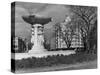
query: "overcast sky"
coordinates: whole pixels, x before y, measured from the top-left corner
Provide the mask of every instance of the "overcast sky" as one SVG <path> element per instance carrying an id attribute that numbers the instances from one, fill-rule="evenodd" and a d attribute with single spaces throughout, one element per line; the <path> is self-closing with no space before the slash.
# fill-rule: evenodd
<path id="1" fill-rule="evenodd" d="M 71 15 L 71 12 L 69 11 L 69 7 L 64 5 L 50 4 L 36 3 L 27 3 L 23 2 L 25 3 L 21 2 L 17 2 L 15 8 L 15 30 L 16 36 L 19 36 L 24 37 L 29 39 L 31 32 L 30 33 L 31 26 L 27 23 L 24 21 L 23 20 L 21 16 L 25 15 L 36 14 L 41 16 L 52 17 L 53 19 L 54 20 L 46 25 L 45 26 L 45 30 L 50 31 L 46 33 L 49 34 L 47 33 L 52 32 L 53 28 L 52 26 L 59 22 L 61 22 L 65 19 L 66 15 Z"/>

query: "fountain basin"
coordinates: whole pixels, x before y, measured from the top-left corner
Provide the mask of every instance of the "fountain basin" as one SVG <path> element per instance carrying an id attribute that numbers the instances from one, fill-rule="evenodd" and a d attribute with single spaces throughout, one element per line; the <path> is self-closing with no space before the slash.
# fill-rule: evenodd
<path id="1" fill-rule="evenodd" d="M 46 17 L 34 15 L 29 15 L 27 16 L 22 16 L 23 20 L 28 23 L 32 25 L 37 24 L 42 24 L 43 25 L 48 23 L 52 20 L 51 17 Z"/>
<path id="2" fill-rule="evenodd" d="M 29 53 L 12 53 L 12 54 L 11 58 L 17 60 L 25 59 L 35 57 L 40 58 L 49 56 L 58 55 L 69 55 L 77 53 L 73 50 L 68 50 L 66 51 L 47 51 L 43 52 Z"/>

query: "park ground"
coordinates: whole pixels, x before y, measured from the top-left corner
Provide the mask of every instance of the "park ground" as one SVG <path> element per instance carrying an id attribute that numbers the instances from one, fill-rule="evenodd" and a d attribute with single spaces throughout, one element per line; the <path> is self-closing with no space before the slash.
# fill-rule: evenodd
<path id="1" fill-rule="evenodd" d="M 43 67 L 31 69 L 27 69 L 17 70 L 16 73 L 27 73 L 40 72 L 54 71 L 56 71 L 67 70 L 65 71 L 70 70 L 75 70 L 88 69 L 96 69 L 97 67 L 97 60 L 92 60 L 94 61 L 85 62 L 73 64 L 68 65 L 66 64 L 56 65 L 49 67 Z"/>

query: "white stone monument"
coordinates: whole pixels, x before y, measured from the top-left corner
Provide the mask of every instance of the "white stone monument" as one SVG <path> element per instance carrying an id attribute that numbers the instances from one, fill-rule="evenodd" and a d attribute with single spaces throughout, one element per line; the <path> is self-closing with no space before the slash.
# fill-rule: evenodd
<path id="1" fill-rule="evenodd" d="M 23 17 L 24 21 L 30 24 L 31 24 L 31 31 L 32 29 L 31 38 L 31 42 L 33 45 L 31 50 L 29 50 L 29 53 L 39 53 L 47 51 L 46 50 L 44 47 L 44 24 L 46 24 L 50 22 L 51 20 L 51 18 L 44 17 L 40 17 L 39 15 L 39 17 L 35 15 L 33 15 L 29 16 Z"/>

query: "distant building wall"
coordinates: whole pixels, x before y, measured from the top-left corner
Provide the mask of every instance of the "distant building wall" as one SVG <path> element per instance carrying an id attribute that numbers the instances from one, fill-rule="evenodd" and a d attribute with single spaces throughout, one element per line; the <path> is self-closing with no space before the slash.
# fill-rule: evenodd
<path id="1" fill-rule="evenodd" d="M 80 38 L 82 38 L 80 33 L 79 32 L 78 27 L 75 31 L 75 34 L 77 34 L 77 35 L 73 35 L 72 42 L 71 41 L 71 46 L 69 47 L 73 48 L 80 47 L 84 47 L 83 44 L 82 39 Z M 56 40 L 56 48 L 68 48 L 64 40 L 63 41 L 61 34 L 60 36 L 60 31 L 58 31 L 60 30 L 56 31 L 56 38 L 55 36 Z"/>
<path id="2" fill-rule="evenodd" d="M 18 37 L 14 37 L 16 38 L 13 38 L 13 47 L 15 48 L 13 48 L 16 52 L 19 48 L 18 47 Z"/>
<path id="3" fill-rule="evenodd" d="M 25 52 L 26 48 L 26 44 L 23 38 L 17 37 L 13 37 L 13 49 L 14 51 L 12 52 Z"/>
<path id="4" fill-rule="evenodd" d="M 75 34 L 76 33 L 78 35 L 73 35 L 72 44 L 71 42 L 71 47 L 84 47 L 82 40 L 82 37 L 77 27 Z"/>

